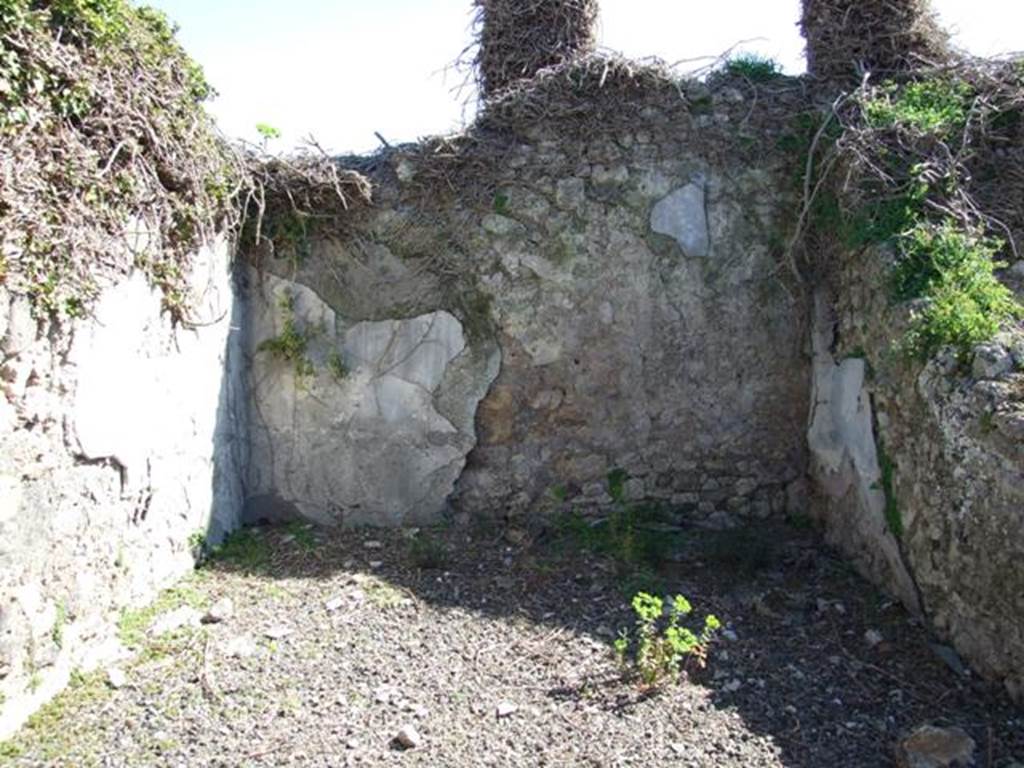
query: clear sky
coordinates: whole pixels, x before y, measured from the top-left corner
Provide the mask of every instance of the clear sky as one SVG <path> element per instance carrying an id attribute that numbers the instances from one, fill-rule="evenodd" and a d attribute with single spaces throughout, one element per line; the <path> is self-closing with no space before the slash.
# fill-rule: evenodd
<path id="1" fill-rule="evenodd" d="M 368 151 L 378 147 L 377 130 L 392 144 L 458 128 L 468 115 L 464 106 L 473 94 L 459 88 L 463 76 L 448 67 L 470 42 L 471 0 L 148 0 L 180 25 L 179 37 L 221 95 L 210 106 L 225 134 L 255 140 L 255 123 L 269 123 L 282 131 L 281 148 L 291 147 L 310 134 L 331 151 Z M 701 3 L 676 0 L 602 0 L 601 45 L 637 57 L 655 55 L 669 62 L 716 55 L 744 40 L 740 48 L 773 56 L 794 74 L 803 70 L 803 42 L 798 30 L 799 0 L 710 0 Z M 932 0 L 935 7 L 960 46 L 980 56 L 1024 50 L 1024 3 L 1019 0 Z"/>

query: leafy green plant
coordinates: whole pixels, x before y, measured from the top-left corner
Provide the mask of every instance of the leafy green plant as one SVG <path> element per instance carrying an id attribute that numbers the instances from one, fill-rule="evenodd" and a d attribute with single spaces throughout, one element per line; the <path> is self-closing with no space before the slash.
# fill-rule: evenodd
<path id="1" fill-rule="evenodd" d="M 693 612 L 692 606 L 684 596 L 676 594 L 667 607 L 667 619 L 664 600 L 643 591 L 634 596 L 631 604 L 637 620 L 631 637 L 629 630 L 622 630 L 613 645 L 616 655 L 625 668 L 629 666 L 628 652 L 632 645 L 635 649 L 634 659 L 635 669 L 644 685 L 654 687 L 666 679 L 676 683 L 685 663 L 692 658 L 700 668 L 706 664 L 708 647 L 722 624 L 712 613 L 706 616 L 699 634 L 681 624 L 682 620 Z"/>
<path id="2" fill-rule="evenodd" d="M 145 648 L 147 644 L 147 632 L 150 626 L 158 616 L 183 606 L 189 606 L 196 609 L 206 607 L 207 597 L 187 582 L 161 592 L 151 604 L 137 609 L 125 609 L 118 620 L 118 638 L 128 648 Z"/>
<path id="3" fill-rule="evenodd" d="M 964 357 L 973 346 L 994 337 L 1004 322 L 1022 316 L 1022 308 L 1013 295 L 994 275 L 994 269 L 1004 265 L 995 259 L 1003 244 L 978 233 L 961 230 L 952 220 L 936 225 L 922 222 L 899 239 L 900 258 L 893 271 L 893 290 L 897 300 L 924 299 L 923 305 L 914 311 L 904 348 L 914 356 L 925 359 L 943 346 L 952 346 Z"/>
<path id="4" fill-rule="evenodd" d="M 297 379 L 301 381 L 314 374 L 314 365 L 307 355 L 309 342 L 315 334 L 306 329 L 300 329 L 295 315 L 293 294 L 284 293 L 279 300 L 279 306 L 282 312 L 283 327 L 278 336 L 263 340 L 256 349 L 261 352 L 268 352 L 275 357 L 291 364 Z"/>
<path id="5" fill-rule="evenodd" d="M 75 669 L 71 674 L 69 684 L 62 692 L 32 715 L 10 741 L 0 742 L 0 758 L 14 759 L 31 752 L 36 763 L 51 765 L 68 760 L 68 756 L 73 753 L 74 741 L 82 735 L 73 728 L 68 728 L 69 720 L 85 709 L 97 707 L 110 698 L 112 691 L 106 683 L 106 673 L 100 670 L 87 674 Z"/>
<path id="6" fill-rule="evenodd" d="M 199 66 L 186 55 L 175 39 L 175 29 L 161 12 L 122 0 L 0 0 L 0 25 L 4 40 L 0 50 L 0 150 L 15 161 L 0 212 L 0 230 L 10 234 L 7 252 L 17 254 L 16 260 L 0 256 L 0 281 L 31 299 L 36 314 L 60 319 L 84 316 L 97 293 L 100 280 L 140 268 L 164 294 L 166 308 L 177 321 L 188 315 L 187 274 L 197 243 L 223 220 L 236 217 L 228 197 L 244 183 L 239 163 L 218 135 L 201 103 L 213 93 Z M 142 257 L 122 242 L 126 221 L 137 220 L 143 211 L 147 222 L 161 224 L 159 254 Z"/>
<path id="7" fill-rule="evenodd" d="M 310 215 L 300 210 L 290 208 L 286 210 L 276 211 L 273 216 L 267 216 L 260 219 L 247 218 L 242 237 L 250 245 L 256 241 L 255 227 L 259 222 L 261 229 L 260 239 L 264 242 L 271 244 L 273 254 L 278 258 L 288 257 L 294 268 L 305 261 L 312 253 L 312 238 L 314 227 L 314 221 Z"/>
<path id="8" fill-rule="evenodd" d="M 380 579 L 371 577 L 363 581 L 361 585 L 370 603 L 382 610 L 388 610 L 401 606 L 407 599 L 402 590 Z"/>
<path id="9" fill-rule="evenodd" d="M 510 211 L 509 205 L 510 201 L 509 196 L 502 192 L 500 192 L 495 194 L 493 201 L 493 207 L 494 213 L 504 216 L 508 215 Z"/>
<path id="10" fill-rule="evenodd" d="M 335 380 L 340 382 L 348 376 L 349 371 L 341 354 L 337 351 L 332 351 L 328 357 L 327 366 Z"/>
<path id="11" fill-rule="evenodd" d="M 936 78 L 912 82 L 902 86 L 890 83 L 875 90 L 863 104 L 864 113 L 870 127 L 883 129 L 898 128 L 929 134 L 945 135 L 962 128 L 966 121 L 970 106 L 971 88 L 966 83 Z"/>
<path id="12" fill-rule="evenodd" d="M 607 485 L 609 495 L 616 504 L 621 504 L 625 502 L 625 485 L 629 475 L 624 469 L 616 468 L 610 471 L 607 476 Z"/>
<path id="13" fill-rule="evenodd" d="M 866 246 L 891 243 L 914 227 L 921 217 L 929 189 L 928 185 L 915 176 L 897 191 L 884 194 L 870 195 L 853 211 L 844 210 L 837 195 L 830 191 L 825 191 L 815 199 L 810 210 L 810 219 L 817 230 L 829 233 L 850 249 L 860 249 Z"/>
<path id="14" fill-rule="evenodd" d="M 255 129 L 265 141 L 280 138 L 281 134 L 280 130 L 273 126 L 266 123 L 256 123 Z"/>
<path id="15" fill-rule="evenodd" d="M 903 535 L 903 525 L 902 516 L 900 512 L 894 486 L 895 464 L 887 453 L 880 438 L 876 441 L 878 460 L 881 473 L 879 480 L 880 488 L 885 497 L 885 518 L 888 529 L 897 539 Z"/>
<path id="16" fill-rule="evenodd" d="M 993 337 L 1006 322 L 1022 316 L 1022 306 L 994 274 L 1003 265 L 997 258 L 1004 244 L 986 235 L 979 224 L 972 228 L 950 218 L 936 221 L 933 210 L 956 210 L 963 206 L 965 169 L 945 158 L 956 153 L 943 142 L 960 141 L 972 107 L 972 87 L 959 82 L 933 78 L 902 85 L 888 84 L 860 97 L 864 119 L 861 153 L 874 158 L 878 174 L 861 185 L 854 210 L 845 210 L 836 191 L 826 192 L 816 198 L 809 215 L 815 229 L 835 238 L 851 250 L 879 244 L 890 244 L 899 256 L 891 273 L 891 288 L 895 301 L 912 301 L 910 325 L 898 348 L 913 358 L 926 359 L 942 348 L 951 346 L 963 360 L 975 345 Z M 903 131 L 904 135 L 891 136 L 892 129 Z"/>
<path id="17" fill-rule="evenodd" d="M 68 620 L 67 603 L 62 600 L 57 603 L 55 620 L 51 632 L 51 639 L 58 648 L 62 648 L 64 640 L 64 630 Z"/>
<path id="18" fill-rule="evenodd" d="M 187 542 L 190 551 L 195 559 L 201 559 L 205 552 L 206 548 L 206 532 L 200 529 L 192 532 L 189 536 Z"/>
<path id="19" fill-rule="evenodd" d="M 564 503 L 568 497 L 568 489 L 565 485 L 559 484 L 549 489 L 549 496 L 555 501 L 559 503 Z"/>
<path id="20" fill-rule="evenodd" d="M 779 77 L 782 73 L 780 64 L 770 57 L 754 53 L 741 53 L 727 61 L 725 65 L 726 72 L 732 75 L 741 76 L 753 82 L 766 82 Z"/>
<path id="21" fill-rule="evenodd" d="M 896 302 L 912 301 L 909 328 L 897 348 L 911 357 L 923 360 L 949 346 L 964 360 L 974 346 L 993 337 L 1006 322 L 1024 316 L 1020 303 L 995 275 L 1003 242 L 986 235 L 982 224 L 969 225 L 951 217 L 938 219 L 934 211 L 974 210 L 968 194 L 969 172 L 958 158 L 966 151 L 972 123 L 988 124 L 970 84 L 948 78 L 936 77 L 902 84 L 890 83 L 861 92 L 860 100 L 863 122 L 853 139 L 861 144 L 857 153 L 872 160 L 864 165 L 874 169 L 857 192 L 858 206 L 850 212 L 843 209 L 835 192 L 819 196 L 811 216 L 817 230 L 835 235 L 850 249 L 886 243 L 894 248 L 898 258 L 891 272 L 891 291 Z"/>
<path id="22" fill-rule="evenodd" d="M 855 249 L 870 245 L 890 243 L 915 225 L 919 219 L 927 189 L 916 186 L 893 196 L 872 198 L 863 203 L 859 209 L 850 217 L 841 221 L 839 231 L 841 236 L 848 247 Z"/>
<path id="23" fill-rule="evenodd" d="M 285 529 L 287 535 L 291 536 L 293 541 L 301 548 L 308 551 L 314 548 L 316 544 L 316 538 L 309 524 L 296 519 L 286 524 Z"/>
<path id="24" fill-rule="evenodd" d="M 556 529 L 561 539 L 571 541 L 575 546 L 612 559 L 625 571 L 640 569 L 651 570 L 664 560 L 675 542 L 673 536 L 657 529 L 664 516 L 661 509 L 651 504 L 616 505 L 605 518 L 593 520 L 584 517 L 576 510 L 569 511 L 557 520 Z"/>
<path id="25" fill-rule="evenodd" d="M 409 541 L 408 550 L 410 559 L 417 568 L 425 570 L 445 568 L 449 558 L 448 552 L 441 541 L 429 534 L 421 533 Z"/>
<path id="26" fill-rule="evenodd" d="M 211 554 L 211 561 L 229 564 L 244 570 L 257 570 L 266 566 L 270 558 L 270 548 L 264 536 L 260 535 L 253 528 L 243 528 L 234 532 L 225 539 L 222 544 L 212 549 Z"/>
<path id="27" fill-rule="evenodd" d="M 993 413 L 990 411 L 985 411 L 979 418 L 979 427 L 982 434 L 989 434 L 996 429 L 994 417 Z"/>
<path id="28" fill-rule="evenodd" d="M 11 759 L 18 759 L 23 753 L 24 749 L 12 741 L 0 742 L 0 758 Z"/>
<path id="29" fill-rule="evenodd" d="M 656 571 L 676 543 L 675 534 L 665 531 L 666 511 L 658 505 L 626 502 L 626 486 L 629 476 L 625 469 L 615 468 L 607 473 L 607 491 L 614 503 L 605 517 L 596 519 L 585 518 L 576 510 L 569 510 L 556 520 L 556 528 L 560 541 L 571 541 L 574 546 L 612 559 L 618 568 L 624 587 L 631 596 L 637 588 L 653 588 L 663 583 Z M 561 485 L 551 491 L 556 501 L 563 501 L 567 492 Z"/>

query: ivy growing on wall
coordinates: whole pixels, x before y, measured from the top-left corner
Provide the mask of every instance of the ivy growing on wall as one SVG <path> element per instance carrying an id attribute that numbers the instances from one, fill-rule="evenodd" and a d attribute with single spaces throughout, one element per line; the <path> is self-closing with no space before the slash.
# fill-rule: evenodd
<path id="1" fill-rule="evenodd" d="M 187 56 L 175 40 L 175 30 L 159 10 L 135 7 L 124 0 L 0 0 L 0 156 L 3 184 L 0 188 L 0 284 L 30 297 L 37 314 L 67 317 L 85 313 L 103 275 L 115 276 L 139 267 L 162 290 L 166 307 L 176 319 L 187 321 L 189 254 L 235 213 L 234 198 L 245 178 L 236 156 L 218 136 L 202 105 L 213 93 L 200 67 Z"/>

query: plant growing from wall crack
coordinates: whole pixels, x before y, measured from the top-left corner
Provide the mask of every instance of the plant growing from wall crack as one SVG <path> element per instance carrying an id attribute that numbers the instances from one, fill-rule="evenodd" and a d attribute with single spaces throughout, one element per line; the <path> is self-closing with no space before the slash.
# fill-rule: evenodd
<path id="1" fill-rule="evenodd" d="M 728 74 L 743 77 L 754 83 L 771 81 L 781 76 L 782 72 L 780 65 L 770 57 L 754 53 L 741 53 L 727 60 L 725 64 L 725 70 Z"/>
<path id="2" fill-rule="evenodd" d="M 335 380 L 340 382 L 348 376 L 349 371 L 340 352 L 336 350 L 330 353 L 327 362 L 327 366 Z"/>
<path id="3" fill-rule="evenodd" d="M 319 329 L 313 330 L 300 328 L 295 313 L 295 299 L 293 294 L 285 292 L 280 298 L 278 304 L 282 314 L 282 329 L 277 336 L 264 340 L 258 345 L 257 351 L 270 353 L 275 358 L 292 365 L 297 380 L 301 382 L 315 374 L 314 366 L 308 355 L 309 342 L 319 333 Z"/>

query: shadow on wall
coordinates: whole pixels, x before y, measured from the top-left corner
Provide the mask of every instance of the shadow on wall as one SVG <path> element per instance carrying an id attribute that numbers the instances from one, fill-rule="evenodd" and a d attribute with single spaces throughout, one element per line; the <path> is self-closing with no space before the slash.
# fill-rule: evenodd
<path id="1" fill-rule="evenodd" d="M 249 311 L 247 275 L 244 269 L 237 265 L 231 269 L 230 283 L 232 291 L 228 320 L 229 328 L 225 344 L 223 368 L 216 412 L 216 422 L 212 436 L 211 505 L 205 539 L 209 545 L 219 545 L 231 533 L 241 527 L 246 497 L 246 480 L 250 455 L 250 395 L 248 383 Z"/>

